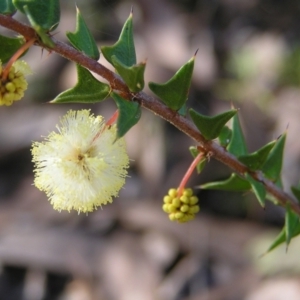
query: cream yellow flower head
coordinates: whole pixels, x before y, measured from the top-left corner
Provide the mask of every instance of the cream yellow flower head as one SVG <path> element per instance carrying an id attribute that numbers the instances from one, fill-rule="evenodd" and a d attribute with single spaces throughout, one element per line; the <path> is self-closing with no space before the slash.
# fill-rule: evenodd
<path id="1" fill-rule="evenodd" d="M 0 60 L 0 106 L 4 105 L 9 106 L 15 101 L 22 99 L 24 95 L 24 92 L 27 88 L 28 84 L 24 76 L 31 74 L 31 70 L 28 64 L 24 61 L 17 61 L 13 64 L 8 73 L 7 76 L 3 76 L 4 72 L 4 69 L 1 62 Z"/>
<path id="2" fill-rule="evenodd" d="M 61 125 L 57 126 L 58 132 L 54 132 L 50 133 L 44 142 L 34 142 L 32 148 L 33 161 L 36 167 L 34 185 L 39 189 L 47 194 L 51 203 L 56 210 L 76 210 L 79 212 L 90 212 L 102 205 L 112 202 L 112 198 L 118 195 L 119 191 L 125 182 L 129 165 L 129 159 L 126 151 L 124 138 L 116 140 L 116 126 L 107 126 L 101 116 L 96 117 L 88 110 L 74 111 L 70 110 L 61 120 Z"/>

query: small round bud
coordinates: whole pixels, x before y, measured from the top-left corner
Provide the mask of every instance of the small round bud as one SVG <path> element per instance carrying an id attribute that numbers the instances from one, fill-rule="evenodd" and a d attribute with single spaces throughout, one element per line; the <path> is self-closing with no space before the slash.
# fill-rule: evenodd
<path id="1" fill-rule="evenodd" d="M 173 198 L 177 196 L 177 190 L 173 188 L 174 189 L 170 189 L 168 193 L 169 196 L 173 197 Z"/>
<path id="2" fill-rule="evenodd" d="M 190 203 L 189 202 L 189 197 L 184 195 L 180 197 L 180 201 L 186 204 Z"/>
<path id="3" fill-rule="evenodd" d="M 168 195 L 166 197 L 165 195 L 163 199 L 164 203 L 171 203 L 172 202 L 172 198 Z"/>
<path id="4" fill-rule="evenodd" d="M 181 203 L 179 198 L 174 198 L 172 202 L 173 205 L 178 208 L 179 206 L 180 208 Z"/>
<path id="5" fill-rule="evenodd" d="M 190 205 L 194 205 L 198 203 L 198 201 L 199 201 L 197 196 L 192 196 L 190 199 Z"/>
<path id="6" fill-rule="evenodd" d="M 190 207 L 187 205 L 185 204 L 180 207 L 180 211 L 186 213 L 184 212 L 188 212 Z"/>

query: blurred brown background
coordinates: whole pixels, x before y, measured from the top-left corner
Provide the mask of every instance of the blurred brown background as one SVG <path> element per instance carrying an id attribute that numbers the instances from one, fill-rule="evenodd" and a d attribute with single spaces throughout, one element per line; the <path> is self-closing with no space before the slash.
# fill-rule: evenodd
<path id="1" fill-rule="evenodd" d="M 30 149 L 31 143 L 53 131 L 60 118 L 69 109 L 91 108 L 94 113 L 108 117 L 117 109 L 112 100 L 93 105 L 50 105 L 46 103 L 76 82 L 75 65 L 52 53 L 42 52 L 40 48 L 33 47 L 24 58 L 32 67 L 34 74 L 28 78 L 30 83 L 25 99 L 9 107 L 0 107 L 0 300 L 240 300 L 269 300 L 300 299 L 298 240 L 294 240 L 287 253 L 284 246 L 266 256 L 261 257 L 283 225 L 284 210 L 269 204 L 264 211 L 251 194 L 239 194 L 196 190 L 200 199 L 201 211 L 195 221 L 184 225 L 171 223 L 161 209 L 162 198 L 170 187 L 176 187 L 192 160 L 187 148 L 195 143 L 170 125 L 144 110 L 142 119 L 127 135 L 127 145 L 131 162 L 130 176 L 120 195 L 112 204 L 87 215 L 54 211 L 44 195 L 32 185 L 33 177 Z M 288 192 L 290 184 L 298 184 L 300 151 L 299 135 L 300 67 L 300 5 L 298 1 L 260 0 L 164 0 L 140 1 L 76 0 L 77 5 L 100 46 L 115 43 L 133 4 L 135 39 L 138 61 L 147 59 L 146 81 L 164 82 L 199 49 L 188 104 L 203 114 L 212 115 L 229 109 L 232 102 L 239 109 L 249 151 L 253 151 L 280 135 L 289 125 L 283 173 L 283 180 Z M 212 159 L 200 176 L 193 176 L 188 184 L 192 187 L 209 181 L 225 179 L 231 171 Z M 62 7 L 61 23 L 55 32 L 55 38 L 66 41 L 65 32 L 75 30 L 75 1 L 61 1 Z M 16 18 L 25 21 L 22 15 L 16 14 Z"/>

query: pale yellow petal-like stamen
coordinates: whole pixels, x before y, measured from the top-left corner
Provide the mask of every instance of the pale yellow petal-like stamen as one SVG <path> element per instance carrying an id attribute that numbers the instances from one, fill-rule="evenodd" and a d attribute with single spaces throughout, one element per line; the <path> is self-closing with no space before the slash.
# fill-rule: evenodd
<path id="1" fill-rule="evenodd" d="M 124 138 L 121 138 L 115 141 L 116 133 L 116 126 L 107 127 L 102 117 L 96 117 L 90 114 L 89 110 L 74 111 L 70 110 L 61 120 L 61 126 L 57 126 L 58 132 L 51 132 L 44 142 L 34 142 L 32 149 L 33 161 L 36 167 L 34 184 L 38 188 L 46 193 L 55 210 L 76 210 L 79 212 L 90 212 L 102 205 L 112 202 L 112 198 L 117 196 L 125 181 L 129 164 L 129 160 L 126 150 Z"/>

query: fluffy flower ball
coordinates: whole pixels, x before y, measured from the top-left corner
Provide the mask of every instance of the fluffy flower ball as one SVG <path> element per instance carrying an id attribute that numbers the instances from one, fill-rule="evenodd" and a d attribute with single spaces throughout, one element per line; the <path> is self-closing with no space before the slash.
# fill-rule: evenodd
<path id="1" fill-rule="evenodd" d="M 0 60 L 0 106 L 4 105 L 9 106 L 15 101 L 22 99 L 24 95 L 24 91 L 26 90 L 28 85 L 25 76 L 31 74 L 31 70 L 28 64 L 24 61 L 16 61 L 12 66 L 9 71 L 7 78 L 3 79 L 2 77 L 3 73 L 3 66 Z"/>
<path id="2" fill-rule="evenodd" d="M 129 164 L 129 159 L 126 151 L 124 138 L 116 139 L 116 126 L 107 126 L 101 116 L 96 117 L 90 114 L 89 110 L 74 111 L 70 110 L 61 120 L 61 125 L 57 126 L 58 132 L 53 132 L 48 135 L 44 142 L 34 142 L 32 148 L 33 161 L 35 165 L 35 177 L 34 184 L 37 188 L 46 193 L 55 210 L 76 210 L 79 212 L 90 212 L 102 205 L 112 202 L 112 197 L 117 196 L 119 191 L 124 184 Z"/>

